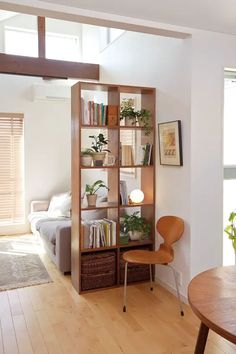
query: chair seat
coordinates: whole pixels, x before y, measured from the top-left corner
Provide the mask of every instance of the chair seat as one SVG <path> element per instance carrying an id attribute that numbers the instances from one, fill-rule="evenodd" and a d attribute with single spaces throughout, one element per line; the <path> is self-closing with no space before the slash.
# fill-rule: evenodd
<path id="1" fill-rule="evenodd" d="M 128 251 L 123 254 L 123 259 L 127 262 L 133 263 L 148 264 L 166 264 L 170 263 L 173 259 L 173 256 L 167 251 L 163 249 L 159 249 L 161 250 L 156 251 L 136 250 Z"/>

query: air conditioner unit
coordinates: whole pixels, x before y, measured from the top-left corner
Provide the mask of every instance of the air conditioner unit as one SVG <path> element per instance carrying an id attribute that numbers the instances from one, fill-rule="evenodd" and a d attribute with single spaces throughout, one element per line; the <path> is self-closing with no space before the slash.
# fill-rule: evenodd
<path id="1" fill-rule="evenodd" d="M 32 87 L 32 97 L 33 101 L 46 101 L 44 100 L 51 101 L 61 101 L 63 102 L 70 101 L 71 97 L 71 87 L 69 86 L 64 85 L 46 84 L 34 84 Z"/>

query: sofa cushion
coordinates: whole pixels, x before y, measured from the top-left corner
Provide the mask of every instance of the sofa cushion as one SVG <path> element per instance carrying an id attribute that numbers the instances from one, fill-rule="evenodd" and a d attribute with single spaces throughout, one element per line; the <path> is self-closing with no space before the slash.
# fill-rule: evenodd
<path id="1" fill-rule="evenodd" d="M 54 217 L 62 217 L 62 216 L 66 217 L 70 217 L 71 215 L 71 196 L 70 192 L 66 192 L 68 193 L 63 193 L 52 196 L 49 206 L 48 211 L 49 216 Z"/>

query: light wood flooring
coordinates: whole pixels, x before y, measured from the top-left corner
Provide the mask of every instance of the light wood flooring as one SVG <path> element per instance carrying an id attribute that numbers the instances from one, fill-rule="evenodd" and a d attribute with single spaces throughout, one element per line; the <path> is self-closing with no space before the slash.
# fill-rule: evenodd
<path id="1" fill-rule="evenodd" d="M 187 305 L 184 306 L 185 318 L 180 318 L 178 304 L 176 298 L 160 286 L 155 285 L 154 292 L 150 292 L 147 284 L 128 286 L 128 313 L 122 313 L 122 288 L 96 292 L 81 296 L 76 293 L 71 284 L 70 277 L 61 275 L 45 255 L 41 255 L 44 263 L 54 282 L 42 285 L 8 291 L 0 293 L 0 354 L 30 354 L 34 353 L 41 354 L 142 354 L 193 354 L 199 324 L 198 320 Z M 207 347 L 206 354 L 236 353 L 236 347 L 210 331 Z"/>

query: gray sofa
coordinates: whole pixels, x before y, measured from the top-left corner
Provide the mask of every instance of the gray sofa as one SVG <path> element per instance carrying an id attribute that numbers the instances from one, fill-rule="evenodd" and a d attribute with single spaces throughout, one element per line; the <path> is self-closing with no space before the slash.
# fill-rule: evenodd
<path id="1" fill-rule="evenodd" d="M 29 216 L 29 220 L 31 227 L 32 232 L 37 235 L 39 235 L 50 258 L 61 272 L 66 273 L 71 271 L 71 219 L 68 217 L 52 217 L 48 211 L 49 201 L 32 201 L 31 204 L 31 212 Z"/>

